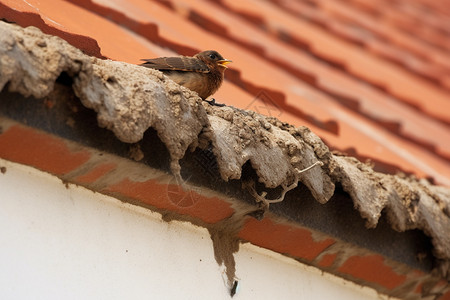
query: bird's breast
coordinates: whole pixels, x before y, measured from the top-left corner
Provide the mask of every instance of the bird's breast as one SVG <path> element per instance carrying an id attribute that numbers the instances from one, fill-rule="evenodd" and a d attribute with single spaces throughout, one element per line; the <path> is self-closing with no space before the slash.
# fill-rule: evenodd
<path id="1" fill-rule="evenodd" d="M 165 75 L 175 82 L 193 91 L 197 92 L 199 96 L 203 99 L 207 98 L 215 92 L 220 86 L 222 82 L 223 78 L 223 74 L 214 74 L 214 72 L 206 73 L 179 71 L 175 71 L 171 70 L 169 71 L 164 71 Z"/>

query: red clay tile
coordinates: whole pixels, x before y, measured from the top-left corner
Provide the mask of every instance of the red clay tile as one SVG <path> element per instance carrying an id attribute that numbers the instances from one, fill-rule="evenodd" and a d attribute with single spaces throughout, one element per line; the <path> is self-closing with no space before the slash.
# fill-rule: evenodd
<path id="1" fill-rule="evenodd" d="M 333 263 L 334 263 L 336 259 L 338 254 L 336 253 L 332 254 L 328 254 L 324 255 L 323 256 L 318 263 L 319 266 L 324 267 L 331 267 Z"/>
<path id="2" fill-rule="evenodd" d="M 48 27 L 55 28 L 56 32 L 67 32 L 73 35 L 87 36 L 97 41 L 101 49 L 101 55 L 105 56 L 112 59 L 137 63 L 141 58 L 158 55 L 159 47 L 152 44 L 137 36 L 132 35 L 121 27 L 100 16 L 64 0 L 0 0 L 1 3 L 18 12 L 24 12 L 39 15 Z M 81 45 L 81 48 L 89 49 L 90 45 Z M 39 23 L 34 24 L 30 21 L 28 25 L 33 25 L 39 27 Z M 20 19 L 21 13 L 15 15 Z M 65 33 L 59 37 L 66 38 Z M 92 48 L 91 53 L 97 50 Z M 9 21 L 16 21 L 14 18 Z M 0 16 L 3 17 L 1 11 Z"/>
<path id="3" fill-rule="evenodd" d="M 0 136 L 0 157 L 16 162 L 32 166 L 45 171 L 58 175 L 64 175 L 76 169 L 89 160 L 91 155 L 87 150 L 71 149 L 64 140 L 57 138 L 52 135 L 44 133 L 35 129 L 17 125 L 15 125 L 4 131 Z"/>
<path id="4" fill-rule="evenodd" d="M 236 43 L 240 43 L 248 35 L 253 37 L 251 45 L 255 48 L 256 53 L 286 69 L 290 65 L 313 78 L 311 84 L 325 92 L 329 92 L 338 96 L 349 97 L 358 97 L 354 100 L 365 102 L 358 105 L 359 112 L 366 114 L 382 125 L 386 124 L 389 119 L 393 122 L 397 122 L 403 124 L 397 128 L 401 136 L 423 145 L 436 148 L 438 155 L 442 154 L 445 158 L 450 157 L 450 130 L 441 124 L 437 124 L 432 127 L 427 127 L 437 122 L 423 116 L 423 114 L 403 105 L 399 105 L 375 90 L 369 88 L 361 83 L 345 78 L 345 74 L 339 74 L 312 59 L 303 55 L 296 49 L 291 49 L 268 37 L 255 29 L 251 28 L 240 20 L 225 14 L 216 6 L 197 0 L 189 0 L 182 3 L 177 2 L 172 5 L 177 10 L 183 10 L 187 15 L 191 15 L 194 10 L 196 17 L 206 11 L 215 15 L 214 24 L 216 28 L 228 28 L 225 32 L 221 29 L 217 34 L 224 36 Z M 208 26 L 207 16 L 203 16 L 202 21 L 204 26 Z M 235 24 L 236 27 L 226 27 L 228 24 Z M 196 11 L 197 7 L 203 7 L 204 9 Z M 399 116 L 410 113 L 402 118 Z M 283 111 L 290 109 L 283 107 Z M 273 62 L 275 56 L 279 57 Z M 295 70 L 291 74 L 296 75 Z M 266 45 L 272 46 L 268 49 Z"/>
<path id="5" fill-rule="evenodd" d="M 448 2 L 446 1 L 423 0 L 422 0 L 415 0 L 420 3 L 425 7 L 429 9 L 431 9 L 438 12 L 442 12 L 444 14 L 449 15 L 450 13 L 450 6 Z M 447 29 L 447 31 L 450 30 L 450 29 Z"/>
<path id="6" fill-rule="evenodd" d="M 169 40 L 159 34 L 159 29 L 156 23 L 149 19 L 149 15 L 138 9 L 136 7 L 131 1 L 127 3 L 123 2 L 118 5 L 111 1 L 107 2 L 107 5 L 102 5 L 103 1 L 85 0 L 65 0 L 99 15 L 104 16 L 116 23 L 131 30 L 140 36 L 146 39 L 152 43 L 161 47 L 167 47 L 178 53 L 181 53 L 187 55 L 193 55 L 197 53 L 196 49 L 188 45 L 179 43 L 176 41 Z M 159 56 L 173 54 L 162 49 L 157 51 Z M 129 17 L 130 14 L 136 17 L 135 19 Z"/>
<path id="7" fill-rule="evenodd" d="M 103 163 L 91 169 L 86 173 L 75 178 L 74 179 L 75 182 L 82 183 L 86 184 L 93 183 L 97 180 L 117 167 L 117 164 L 113 163 Z"/>
<path id="8" fill-rule="evenodd" d="M 117 183 L 111 185 L 104 189 L 104 192 L 131 198 L 142 202 L 162 210 L 167 210 L 181 214 L 190 216 L 201 219 L 204 222 L 212 224 L 231 216 L 234 211 L 229 203 L 217 197 L 207 197 L 198 193 L 193 190 L 185 190 L 179 185 L 174 180 L 165 184 L 155 180 L 147 180 L 143 182 L 137 182 L 127 178 Z"/>
<path id="9" fill-rule="evenodd" d="M 337 38 L 319 28 L 299 19 L 289 15 L 270 3 L 266 2 L 244 1 L 237 2 L 228 0 L 222 0 L 226 5 L 235 11 L 244 12 L 253 11 L 257 6 L 259 14 L 264 17 L 268 31 L 286 34 L 291 37 L 306 41 L 313 53 L 344 65 L 346 70 L 353 75 L 387 91 L 395 97 L 420 108 L 425 112 L 436 118 L 450 124 L 450 116 L 445 112 L 450 110 L 450 104 L 446 93 L 414 75 L 404 71 L 398 67 L 366 53 L 361 49 Z"/>
<path id="10" fill-rule="evenodd" d="M 352 276 L 356 278 L 365 280 L 376 283 L 390 290 L 394 289 L 404 283 L 406 279 L 406 276 L 397 274 L 393 269 L 385 264 L 385 259 L 379 255 L 369 255 L 367 256 L 353 256 L 349 258 L 339 267 L 338 271 Z"/>
<path id="11" fill-rule="evenodd" d="M 8 21 L 12 21 L 23 27 L 34 26 L 41 29 L 45 33 L 61 37 L 74 46 L 80 49 L 85 53 L 92 56 L 101 57 L 100 49 L 96 41 L 90 37 L 74 34 L 52 26 L 47 24 L 36 11 L 32 6 L 23 2 L 15 1 L 14 4 L 18 6 L 11 6 L 11 1 L 0 1 L 0 19 L 4 19 Z M 51 20 L 47 20 L 48 23 Z"/>
<path id="12" fill-rule="evenodd" d="M 438 300 L 450 300 L 450 291 L 446 293 L 445 294 L 438 298 Z"/>
<path id="13" fill-rule="evenodd" d="M 409 35 L 409 37 L 429 44 L 430 46 L 446 48 L 446 33 L 449 33 L 448 29 L 450 25 L 448 19 L 442 11 L 442 8 L 437 9 L 433 9 L 433 5 L 417 5 L 420 0 L 413 3 L 409 1 L 398 1 L 394 2 L 390 1 L 371 1 L 360 0 L 356 1 L 345 1 L 346 6 L 356 6 L 352 4 L 363 2 L 366 7 L 375 12 L 374 15 L 379 19 L 380 23 L 387 25 L 393 30 L 399 30 L 404 32 L 405 37 Z M 437 38 L 429 40 L 427 34 L 435 35 Z M 362 13 L 360 10 L 357 14 Z"/>
<path id="14" fill-rule="evenodd" d="M 309 229 L 296 227 L 275 222 L 270 216 L 266 216 L 263 220 L 259 221 L 252 218 L 248 220 L 239 234 L 242 239 L 249 241 L 256 245 L 295 257 L 311 261 L 317 257 L 321 252 L 335 242 L 332 238 L 328 238 L 320 240 L 316 240 L 313 233 Z"/>
<path id="15" fill-rule="evenodd" d="M 313 3 L 317 5 L 313 7 L 302 2 L 286 1 L 279 1 L 271 0 L 280 4 L 286 12 L 298 16 L 305 17 L 326 30 L 351 42 L 366 48 L 376 55 L 400 65 L 431 81 L 436 84 L 441 85 L 442 73 L 450 70 L 441 64 L 443 59 L 450 67 L 450 61 L 445 53 L 439 53 L 442 51 L 421 51 L 418 55 L 414 50 L 424 44 L 396 31 L 392 27 L 386 28 L 383 23 L 375 20 L 370 20 L 371 16 L 361 12 L 349 11 L 353 8 L 346 3 L 341 4 L 337 1 L 325 1 L 317 0 Z M 407 49 L 395 43 L 396 41 L 390 36 L 397 35 L 402 38 L 413 44 L 416 48 Z M 434 62 L 436 57 L 440 57 L 440 62 Z"/>
<path id="16" fill-rule="evenodd" d="M 423 40 L 436 47 L 446 48 L 446 35 L 450 32 L 443 33 L 450 25 L 450 21 L 448 20 L 448 16 L 441 15 L 439 11 L 434 11 L 431 13 L 422 7 L 419 6 L 414 3 L 409 3 L 405 1 L 396 5 L 392 13 L 396 16 L 394 18 L 401 20 L 401 25 L 405 31 L 410 32 L 418 36 Z M 417 24 L 421 24 L 421 26 L 417 26 Z"/>
<path id="17" fill-rule="evenodd" d="M 446 290 L 447 289 L 449 284 L 447 280 L 442 279 L 431 288 L 429 292 L 437 295 L 441 294 L 441 296 L 437 299 L 442 300 L 442 299 L 449 300 L 450 298 L 450 291 L 443 293 L 442 290 Z M 429 286 L 428 288 L 430 288 Z"/>
<path id="18" fill-rule="evenodd" d="M 357 26 L 359 26 L 382 40 L 386 40 L 390 44 L 405 50 L 421 58 L 434 64 L 441 65 L 447 69 L 450 68 L 450 59 L 446 53 L 434 48 L 418 38 L 414 35 L 406 34 L 394 27 L 388 25 L 379 17 L 374 17 L 356 9 L 346 1 L 347 2 L 335 1 L 315 0 L 321 8 L 327 11 L 331 14 L 330 18 L 337 18 L 350 21 Z"/>
<path id="19" fill-rule="evenodd" d="M 421 283 L 417 285 L 414 291 L 415 293 L 420 294 L 422 293 L 423 287 L 423 283 Z"/>

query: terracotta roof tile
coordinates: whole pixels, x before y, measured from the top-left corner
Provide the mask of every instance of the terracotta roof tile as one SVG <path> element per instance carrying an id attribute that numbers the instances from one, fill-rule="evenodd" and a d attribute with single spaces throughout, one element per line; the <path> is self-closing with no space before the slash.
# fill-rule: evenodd
<path id="1" fill-rule="evenodd" d="M 318 23 L 330 31 L 341 36 L 351 42 L 361 46 L 376 54 L 401 65 L 420 75 L 437 83 L 442 85 L 443 76 L 448 76 L 450 69 L 450 60 L 444 51 L 429 46 L 423 41 L 412 36 L 406 35 L 398 30 L 381 22 L 376 18 L 369 14 L 358 10 L 353 7 L 338 1 L 325 1 L 317 0 L 313 2 L 314 10 L 321 13 L 320 19 L 312 17 L 310 21 Z M 308 11 L 302 2 L 286 1 L 279 1 L 288 11 L 297 16 L 303 16 Z M 310 13 L 307 17 L 311 17 Z"/>
<path id="2" fill-rule="evenodd" d="M 138 63 L 141 58 L 171 55 L 175 52 L 186 55 L 208 48 L 215 48 L 234 61 L 227 73 L 227 81 L 217 95 L 218 101 L 246 109 L 265 106 L 269 114 L 276 111 L 278 117 L 292 124 L 308 126 L 326 140 L 332 148 L 351 152 L 361 158 L 371 158 L 378 164 L 378 169 L 393 172 L 392 165 L 401 170 L 435 178 L 438 182 L 450 184 L 450 141 L 448 96 L 450 60 L 442 49 L 422 39 L 405 33 L 405 29 L 392 22 L 386 9 L 370 1 L 356 0 L 351 2 L 312 0 L 304 3 L 288 1 L 252 2 L 186 0 L 182 1 L 153 1 L 134 0 L 125 2 L 98 0 L 58 1 L 58 11 L 52 1 L 26 2 L 2 0 L 3 5 L 16 13 L 1 16 L 26 25 L 31 25 L 20 18 L 20 11 L 38 15 L 48 28 L 58 29 L 61 36 L 72 34 L 98 43 L 102 54 L 114 60 Z M 438 14 L 440 22 L 428 17 L 425 26 L 443 34 L 446 14 L 437 12 L 439 5 L 421 2 L 420 7 L 427 7 L 429 15 Z M 399 9 L 390 14 L 409 20 L 422 11 L 405 3 L 394 6 Z M 78 47 L 88 52 L 95 47 L 71 41 Z"/>
<path id="3" fill-rule="evenodd" d="M 152 45 L 143 39 L 132 35 L 128 32 L 118 25 L 108 20 L 78 6 L 66 1 L 25 1 L 27 2 L 5 0 L 1 2 L 14 10 L 23 11 L 36 14 L 40 16 L 47 26 L 50 26 L 64 32 L 68 32 L 74 34 L 87 36 L 96 40 L 101 49 L 101 55 L 120 60 L 137 62 L 141 58 L 152 53 Z M 79 44 L 74 45 L 82 48 L 82 39 Z M 20 24 L 23 20 L 12 19 Z M 112 32 L 115 39 L 110 39 Z"/>
<path id="4" fill-rule="evenodd" d="M 423 5 L 418 1 L 413 2 L 409 1 L 398 1 L 394 2 L 386 1 L 379 1 L 375 3 L 368 1 L 363 1 L 367 7 L 376 12 L 374 16 L 385 24 L 394 29 L 400 30 L 404 33 L 406 38 L 410 38 L 432 46 L 441 47 L 441 50 L 445 50 L 449 42 L 446 38 L 448 33 L 449 24 L 448 15 L 445 14 L 445 6 L 439 7 L 427 4 Z M 440 37 L 440 41 L 429 37 L 431 36 Z M 421 24 L 418 28 L 417 24 Z"/>
<path id="5" fill-rule="evenodd" d="M 368 87 L 360 82 L 347 77 L 344 73 L 331 69 L 326 65 L 291 47 L 287 47 L 279 42 L 248 26 L 241 20 L 232 16 L 225 15 L 215 6 L 199 1 L 189 1 L 189 5 L 183 4 L 173 4 L 174 8 L 179 7 L 188 14 L 199 16 L 205 11 L 219 17 L 214 21 L 221 28 L 226 28 L 227 24 L 237 24 L 236 28 L 230 28 L 225 33 L 217 32 L 239 45 L 249 34 L 254 41 L 250 43 L 255 47 L 254 52 L 275 64 L 290 68 L 289 72 L 299 78 L 311 84 L 316 88 L 337 98 L 347 105 L 353 103 L 359 112 L 378 122 L 382 125 L 387 124 L 403 124 L 397 127 L 398 134 L 417 142 L 433 146 L 436 142 L 436 136 L 432 137 L 429 133 L 435 130 L 425 128 L 435 121 L 408 107 L 397 104 L 375 89 Z M 440 124 L 435 124 L 434 129 L 446 136 L 450 131 Z M 437 146 L 441 154 L 449 158 L 447 150 L 450 144 Z M 195 7 L 202 4 L 205 9 L 196 11 Z M 409 112 L 410 116 L 400 118 L 400 114 Z M 201 19 L 205 25 L 210 24 L 205 21 L 206 16 Z M 270 49 L 264 46 L 270 44 Z M 448 140 L 444 137 L 441 141 Z M 390 130 L 395 129 L 390 126 Z M 387 106 L 391 109 L 386 110 Z"/>
<path id="6" fill-rule="evenodd" d="M 396 66 L 368 54 L 362 50 L 310 23 L 292 16 L 273 4 L 266 2 L 256 4 L 254 1 L 237 2 L 226 0 L 222 1 L 232 10 L 240 12 L 248 12 L 257 6 L 260 14 L 264 19 L 264 24 L 269 32 L 283 33 L 293 38 L 297 38 L 308 44 L 312 52 L 331 61 L 336 61 L 351 74 L 387 91 L 398 99 L 412 105 L 417 106 L 427 113 L 447 123 L 450 123 L 450 117 L 446 112 L 450 108 L 450 104 L 447 100 L 448 95 L 443 91 L 438 89 L 411 73 L 406 72 Z M 421 99 L 429 99 L 425 104 Z"/>

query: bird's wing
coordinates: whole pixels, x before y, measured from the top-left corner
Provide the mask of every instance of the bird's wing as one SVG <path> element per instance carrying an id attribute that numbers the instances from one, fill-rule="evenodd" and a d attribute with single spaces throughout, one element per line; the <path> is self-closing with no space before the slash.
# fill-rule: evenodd
<path id="1" fill-rule="evenodd" d="M 194 57 L 180 56 L 182 57 L 163 57 L 151 59 L 141 59 L 146 62 L 140 65 L 142 66 L 159 70 L 167 70 L 188 71 L 192 71 L 196 72 L 207 73 L 210 71 L 207 65 L 200 60 Z"/>

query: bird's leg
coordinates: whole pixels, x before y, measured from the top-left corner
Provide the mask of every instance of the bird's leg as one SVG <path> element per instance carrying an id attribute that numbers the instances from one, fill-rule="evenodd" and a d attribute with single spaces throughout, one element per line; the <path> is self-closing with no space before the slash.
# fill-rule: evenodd
<path id="1" fill-rule="evenodd" d="M 207 99 L 203 100 L 207 102 L 211 105 L 214 106 L 224 107 L 225 105 L 226 104 L 217 103 L 214 98 L 211 98 L 211 100 L 205 100 Z"/>

